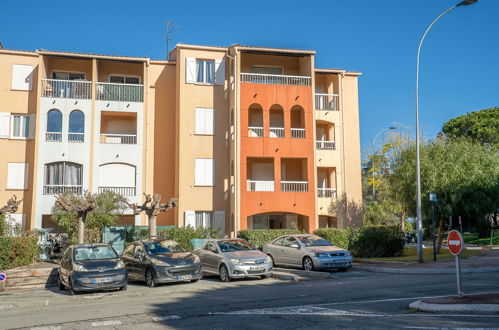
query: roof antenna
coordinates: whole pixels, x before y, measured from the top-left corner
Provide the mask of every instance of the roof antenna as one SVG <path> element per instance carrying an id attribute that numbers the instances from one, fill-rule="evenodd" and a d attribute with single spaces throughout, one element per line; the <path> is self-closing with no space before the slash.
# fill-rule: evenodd
<path id="1" fill-rule="evenodd" d="M 172 39 L 171 40 L 171 36 L 173 32 L 173 28 L 176 27 L 181 27 L 181 26 L 174 24 L 173 21 L 167 21 L 166 26 L 166 59 L 168 60 L 170 59 L 169 48 L 169 44 Z"/>

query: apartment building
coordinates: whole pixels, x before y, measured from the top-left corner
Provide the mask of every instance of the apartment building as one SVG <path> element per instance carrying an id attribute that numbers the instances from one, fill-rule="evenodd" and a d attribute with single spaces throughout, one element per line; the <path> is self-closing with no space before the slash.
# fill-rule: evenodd
<path id="1" fill-rule="evenodd" d="M 179 203 L 172 211 L 159 215 L 158 224 L 165 225 L 216 227 L 232 237 L 239 229 L 298 228 L 313 232 L 317 227 L 343 227 L 329 211 L 330 203 L 342 194 L 361 202 L 360 150 L 357 82 L 359 73 L 336 69 L 317 69 L 314 65 L 315 51 L 242 46 L 218 47 L 180 44 L 172 50 L 169 62 L 144 58 L 37 50 L 32 52 L 0 49 L 0 202 L 5 202 L 13 193 L 24 200 L 18 214 L 9 216 L 27 228 L 56 228 L 50 217 L 55 195 L 69 190 L 76 193 L 111 190 L 121 194 L 133 202 L 141 201 L 142 193 L 160 193 L 164 200 L 177 196 Z M 129 209 L 120 219 L 119 224 L 146 224 L 146 218 L 133 215 Z"/>

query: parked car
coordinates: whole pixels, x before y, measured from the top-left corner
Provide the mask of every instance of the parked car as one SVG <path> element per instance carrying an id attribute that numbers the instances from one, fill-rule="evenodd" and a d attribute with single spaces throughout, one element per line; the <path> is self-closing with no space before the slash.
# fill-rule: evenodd
<path id="1" fill-rule="evenodd" d="M 162 283 L 182 281 L 188 281 L 195 282 L 202 278 L 203 270 L 199 258 L 192 253 L 188 252 L 176 242 L 172 240 L 160 239 L 144 240 L 131 243 L 124 251 L 122 255 L 122 259 L 128 272 L 129 280 L 144 281 L 148 287 L 155 287 L 158 283 Z"/>
<path id="2" fill-rule="evenodd" d="M 116 252 L 110 245 L 104 244 L 84 244 L 80 245 L 71 245 L 63 254 L 58 274 L 58 283 L 60 291 L 67 288 L 72 296 L 79 291 L 93 291 L 118 289 L 123 290 L 127 290 L 127 272 L 123 263 Z"/>
<path id="3" fill-rule="evenodd" d="M 323 269 L 331 269 L 346 270 L 352 267 L 352 257 L 349 251 L 335 246 L 323 238 L 315 235 L 298 235 L 284 235 L 267 244 L 263 248 L 263 252 L 272 258 L 274 265 L 293 267 L 300 267 L 305 270 L 309 271 Z"/>
<path id="4" fill-rule="evenodd" d="M 205 272 L 208 273 L 219 275 L 221 281 L 227 282 L 234 278 L 241 278 L 251 276 L 259 276 L 262 278 L 268 278 L 272 273 L 272 259 L 244 240 L 240 239 L 211 239 L 206 242 L 202 248 L 195 249 L 193 252 L 200 258 Z"/>

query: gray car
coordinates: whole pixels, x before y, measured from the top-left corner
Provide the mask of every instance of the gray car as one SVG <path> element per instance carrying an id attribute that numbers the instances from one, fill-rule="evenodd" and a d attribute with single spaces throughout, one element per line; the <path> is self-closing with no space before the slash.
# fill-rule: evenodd
<path id="1" fill-rule="evenodd" d="M 205 242 L 202 248 L 196 249 L 192 252 L 199 257 L 203 266 L 203 270 L 207 273 L 219 275 L 221 281 L 227 282 L 234 278 L 239 278 L 251 276 L 259 276 L 264 279 L 272 274 L 272 259 L 244 240 L 240 239 L 212 239 Z"/>
<path id="2" fill-rule="evenodd" d="M 316 269 L 331 269 L 346 270 L 352 267 L 352 257 L 349 251 L 335 246 L 328 241 L 316 235 L 300 234 L 295 235 L 288 235 L 282 236 L 267 244 L 263 248 L 263 252 L 272 258 L 275 266 L 299 267 L 305 270 L 310 271 Z"/>

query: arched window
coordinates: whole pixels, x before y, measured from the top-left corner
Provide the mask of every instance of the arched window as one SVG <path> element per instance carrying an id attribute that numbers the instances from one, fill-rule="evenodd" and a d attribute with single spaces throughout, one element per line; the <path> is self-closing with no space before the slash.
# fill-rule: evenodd
<path id="1" fill-rule="evenodd" d="M 262 137 L 264 136 L 263 127 L 263 111 L 262 107 L 258 104 L 251 104 L 248 110 L 248 136 L 251 137 Z"/>
<path id="2" fill-rule="evenodd" d="M 291 108 L 291 137 L 294 138 L 304 138 L 306 137 L 305 126 L 305 117 L 304 110 L 300 105 L 296 105 Z"/>
<path id="3" fill-rule="evenodd" d="M 270 137 L 272 137 L 283 138 L 285 134 L 284 133 L 284 110 L 281 105 L 275 104 L 270 107 L 269 112 L 270 133 Z"/>
<path id="4" fill-rule="evenodd" d="M 69 162 L 55 162 L 51 163 L 45 164 L 45 177 L 44 194 L 58 194 L 66 192 L 82 193 L 82 182 L 83 174 L 82 172 L 83 166 L 80 164 Z"/>
<path id="5" fill-rule="evenodd" d="M 122 163 L 107 163 L 99 166 L 99 192 L 108 191 L 112 191 L 123 196 L 136 196 L 136 169 L 133 165 Z"/>
<path id="6" fill-rule="evenodd" d="M 78 110 L 75 110 L 70 113 L 69 120 L 69 128 L 68 141 L 71 142 L 84 142 L 84 115 L 82 111 Z"/>
<path id="7" fill-rule="evenodd" d="M 56 109 L 51 109 L 47 114 L 46 142 L 58 142 L 62 141 L 62 113 Z"/>

